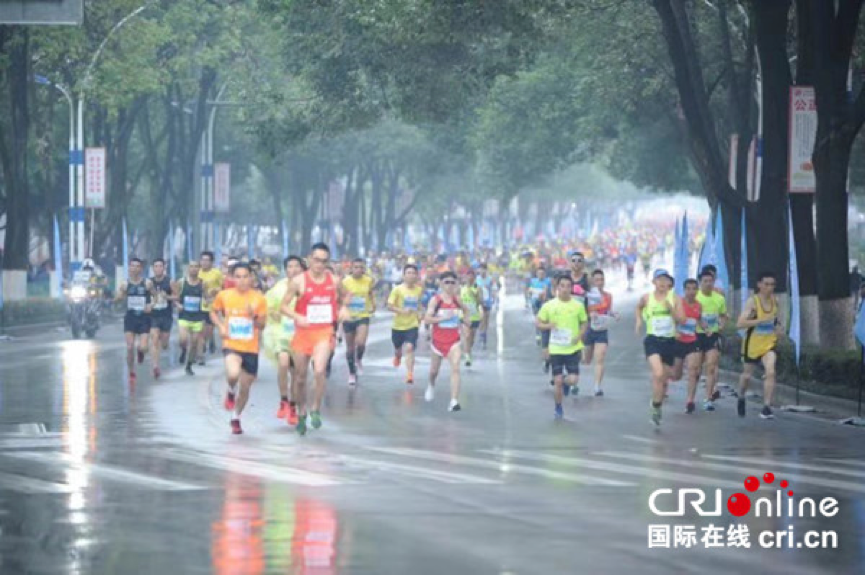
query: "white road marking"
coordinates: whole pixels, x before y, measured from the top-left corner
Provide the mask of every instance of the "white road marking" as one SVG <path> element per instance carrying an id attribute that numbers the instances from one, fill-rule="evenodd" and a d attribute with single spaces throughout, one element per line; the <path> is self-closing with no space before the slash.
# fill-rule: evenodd
<path id="1" fill-rule="evenodd" d="M 655 445 L 660 443 L 658 441 L 642 437 L 629 435 L 622 435 L 623 438 L 642 443 Z"/>
<path id="2" fill-rule="evenodd" d="M 503 484 L 501 480 L 490 479 L 478 476 L 460 473 L 455 473 L 384 461 L 351 456 L 338 456 L 338 460 L 366 468 L 379 469 L 421 478 L 452 484 Z"/>
<path id="3" fill-rule="evenodd" d="M 629 475 L 636 475 L 642 477 L 651 477 L 690 484 L 709 485 L 720 487 L 733 488 L 740 487 L 742 483 L 720 480 L 714 476 L 702 476 L 676 472 L 667 470 L 655 469 L 649 467 L 618 464 L 577 457 L 569 457 L 521 451 L 506 450 L 499 453 L 488 449 L 488 453 L 508 454 L 518 458 L 553 463 L 562 465 Z M 650 458 L 651 461 L 660 462 L 656 459 Z"/>
<path id="4" fill-rule="evenodd" d="M 0 472 L 0 486 L 11 491 L 30 494 L 68 494 L 73 492 L 72 488 L 65 484 L 59 483 L 55 483 L 29 477 Z"/>
<path id="5" fill-rule="evenodd" d="M 205 487 L 177 481 L 169 480 L 104 464 L 84 462 L 76 459 L 68 454 L 55 452 L 28 452 L 26 453 L 8 453 L 3 455 L 13 458 L 39 462 L 50 467 L 61 468 L 72 468 L 84 471 L 94 476 L 109 480 L 145 488 L 169 491 L 185 491 L 207 489 Z"/>
<path id="6" fill-rule="evenodd" d="M 51 448 L 56 449 L 64 446 L 64 439 L 60 437 L 47 437 L 43 439 L 34 437 L 23 438 L 17 439 L 0 439 L 0 450 L 32 449 L 37 448 Z"/>
<path id="7" fill-rule="evenodd" d="M 597 478 L 522 465 L 504 461 L 496 461 L 406 448 L 384 448 L 370 447 L 369 449 L 379 452 L 453 464 L 460 464 L 496 470 L 503 474 L 511 472 L 579 483 L 586 485 L 599 486 L 628 487 L 636 484 L 615 480 Z"/>
<path id="8" fill-rule="evenodd" d="M 317 487 L 353 483 L 352 481 L 344 480 L 332 476 L 310 472 L 289 467 L 264 464 L 249 460 L 222 456 L 204 452 L 193 453 L 169 449 L 157 451 L 159 455 L 163 457 L 192 464 L 270 480 L 277 482 Z"/>
<path id="9" fill-rule="evenodd" d="M 774 467 L 780 467 L 835 474 L 836 475 L 847 476 L 865 479 L 865 469 L 860 470 L 831 467 L 827 465 L 816 465 L 786 461 L 754 458 L 712 455 L 702 455 L 706 459 L 736 462 Z"/>
<path id="10" fill-rule="evenodd" d="M 737 473 L 742 475 L 742 481 L 733 485 L 738 488 L 743 488 L 744 476 L 755 472 L 744 467 L 725 464 L 720 464 L 683 458 L 667 458 L 636 454 L 609 452 L 600 452 L 595 455 L 641 461 L 649 461 L 698 469 L 725 471 L 731 473 Z M 856 483 L 811 476 L 799 475 L 795 472 L 789 477 L 797 483 L 802 483 L 834 489 L 839 489 L 862 493 L 865 493 L 865 483 Z M 768 460 L 702 455 L 703 460 L 717 458 L 747 465 L 759 465 L 761 469 L 766 470 L 776 464 L 780 467 L 783 462 L 773 462 Z M 777 479 L 779 474 L 775 473 Z"/>
<path id="11" fill-rule="evenodd" d="M 823 461 L 829 463 L 845 465 L 857 467 L 861 467 L 865 468 L 865 461 L 848 459 L 819 458 L 816 460 Z"/>

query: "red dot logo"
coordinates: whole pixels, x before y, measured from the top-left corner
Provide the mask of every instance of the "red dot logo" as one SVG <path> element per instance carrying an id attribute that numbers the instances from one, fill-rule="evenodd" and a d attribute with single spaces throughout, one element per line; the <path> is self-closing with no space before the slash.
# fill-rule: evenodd
<path id="1" fill-rule="evenodd" d="M 789 492 L 788 490 L 788 496 L 791 496 L 792 497 L 794 493 L 791 489 Z"/>
<path id="2" fill-rule="evenodd" d="M 760 483 L 758 479 L 753 476 L 749 476 L 744 482 L 744 486 L 747 491 L 752 492 L 756 491 L 760 487 Z"/>
<path id="3" fill-rule="evenodd" d="M 782 488 L 786 488 L 788 487 L 788 483 L 786 480 L 782 480 L 780 483 L 780 487 Z"/>
<path id="4" fill-rule="evenodd" d="M 736 517 L 741 517 L 745 515 L 750 511 L 751 503 L 747 495 L 741 493 L 737 493 L 730 496 L 727 501 L 727 507 L 729 512 Z"/>
<path id="5" fill-rule="evenodd" d="M 773 473 L 765 473 L 763 477 L 764 482 L 768 484 L 769 484 L 773 483 L 775 478 Z"/>

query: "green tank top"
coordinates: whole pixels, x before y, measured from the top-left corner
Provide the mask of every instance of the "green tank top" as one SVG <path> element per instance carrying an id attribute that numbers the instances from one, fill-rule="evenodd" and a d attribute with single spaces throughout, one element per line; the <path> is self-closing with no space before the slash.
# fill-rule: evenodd
<path id="1" fill-rule="evenodd" d="M 479 288 L 475 287 L 463 286 L 460 292 L 460 298 L 469 310 L 470 312 L 470 321 L 480 321 L 481 317 L 477 302 L 477 297 Z"/>
<path id="2" fill-rule="evenodd" d="M 653 292 L 648 295 L 647 303 L 642 312 L 642 316 L 646 326 L 646 334 L 652 336 L 667 338 L 673 338 L 675 335 L 675 322 L 670 310 L 666 308 L 665 303 L 657 301 Z M 672 304 L 672 292 L 671 291 L 666 300 Z"/>

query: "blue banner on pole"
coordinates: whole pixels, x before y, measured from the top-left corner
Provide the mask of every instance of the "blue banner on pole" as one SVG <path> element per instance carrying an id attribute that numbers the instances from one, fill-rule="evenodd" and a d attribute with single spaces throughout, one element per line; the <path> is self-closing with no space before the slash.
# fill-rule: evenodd
<path id="1" fill-rule="evenodd" d="M 467 236 L 467 243 L 469 250 L 473 252 L 475 249 L 475 237 L 473 221 L 468 223 Z"/>
<path id="2" fill-rule="evenodd" d="M 127 219 L 123 218 L 122 223 L 122 249 L 123 271 L 124 276 L 122 281 L 126 281 L 129 276 L 128 269 L 129 255 L 128 234 L 126 220 Z"/>
<path id="3" fill-rule="evenodd" d="M 255 250 L 254 239 L 255 231 L 253 225 L 246 225 L 247 235 L 247 255 L 249 260 L 254 259 Z"/>
<path id="4" fill-rule="evenodd" d="M 185 245 L 186 243 L 187 259 L 189 262 L 193 261 L 193 238 L 191 224 L 188 218 L 186 224 Z"/>
<path id="5" fill-rule="evenodd" d="M 861 346 L 865 347 L 865 306 L 861 302 L 854 327 L 854 334 L 860 345 Z"/>
<path id="6" fill-rule="evenodd" d="M 794 236 L 792 210 L 791 206 L 788 206 L 789 226 L 789 261 L 791 312 L 789 326 L 789 338 L 795 343 L 795 349 L 796 365 L 799 365 L 801 346 L 801 333 L 800 296 L 797 259 Z"/>
<path id="7" fill-rule="evenodd" d="M 714 251 L 716 260 L 717 272 L 716 284 L 719 289 L 726 290 L 729 285 L 729 274 L 725 249 L 724 238 L 723 218 L 721 209 L 719 205 L 716 216 L 714 239 Z"/>
<path id="8" fill-rule="evenodd" d="M 332 256 L 334 260 L 339 260 L 341 256 L 340 253 L 336 235 L 336 225 L 333 221 L 329 221 L 329 236 L 330 244 L 332 251 Z"/>
<path id="9" fill-rule="evenodd" d="M 56 214 L 53 219 L 54 235 L 54 264 L 57 287 L 57 299 L 63 299 L 63 263 L 62 248 L 59 224 L 58 221 Z"/>
<path id="10" fill-rule="evenodd" d="M 676 280 L 676 293 L 682 297 L 684 294 L 684 282 L 689 276 L 689 234 L 687 217 L 687 213 L 685 213 L 681 222 L 681 228 L 678 235 L 678 242 L 675 247 L 674 266 L 674 273 Z"/>
<path id="11" fill-rule="evenodd" d="M 214 267 L 220 268 L 222 264 L 222 243 L 221 228 L 219 223 L 214 223 Z"/>
<path id="12" fill-rule="evenodd" d="M 169 277 L 173 279 L 177 279 L 176 270 L 176 259 L 174 229 L 173 221 L 169 221 L 169 228 L 167 233 L 168 255 Z"/>
<path id="13" fill-rule="evenodd" d="M 743 310 L 749 296 L 748 259 L 747 244 L 746 212 L 745 208 L 742 209 L 741 228 L 741 301 L 742 308 Z"/>
<path id="14" fill-rule="evenodd" d="M 289 238 L 288 227 L 284 219 L 281 223 L 282 231 L 282 242 L 283 260 L 289 256 Z"/>

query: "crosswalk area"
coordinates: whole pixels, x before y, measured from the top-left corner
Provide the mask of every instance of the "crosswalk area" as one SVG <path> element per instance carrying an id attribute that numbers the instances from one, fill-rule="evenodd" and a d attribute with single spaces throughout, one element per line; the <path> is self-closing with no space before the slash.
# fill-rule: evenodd
<path id="1" fill-rule="evenodd" d="M 336 488 L 362 485 L 380 487 L 425 483 L 473 486 L 529 484 L 549 488 L 649 489 L 674 486 L 742 490 L 745 477 L 771 472 L 795 485 L 798 493 L 837 495 L 845 493 L 855 497 L 865 494 L 865 463 L 854 457 L 788 457 L 777 452 L 760 458 L 753 453 L 685 453 L 661 452 L 658 446 L 640 446 L 616 451 L 529 450 L 493 447 L 449 451 L 396 446 L 366 446 L 331 444 L 325 448 L 267 443 L 198 450 L 172 445 L 137 445 L 134 457 L 124 457 L 122 453 L 100 460 L 70 455 L 60 434 L 35 437 L 0 437 L 0 494 L 18 493 L 27 495 L 68 494 L 84 485 L 97 484 L 131 490 L 177 492 L 221 489 L 226 474 L 303 488 Z"/>

